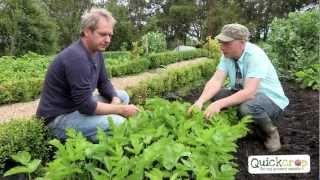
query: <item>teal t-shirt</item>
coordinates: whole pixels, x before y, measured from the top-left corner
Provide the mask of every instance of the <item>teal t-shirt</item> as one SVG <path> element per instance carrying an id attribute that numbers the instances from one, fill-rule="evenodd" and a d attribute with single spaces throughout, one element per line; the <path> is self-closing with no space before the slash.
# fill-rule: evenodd
<path id="1" fill-rule="evenodd" d="M 249 42 L 246 42 L 244 51 L 240 58 L 237 62 L 240 68 L 242 75 L 244 79 L 249 78 L 260 78 L 260 83 L 256 93 L 262 93 L 268 97 L 276 104 L 282 109 L 283 109 L 289 104 L 289 100 L 285 95 L 282 87 L 274 67 L 269 59 L 263 50 L 256 45 Z M 226 57 L 222 56 L 219 64 L 217 68 L 227 73 L 230 80 L 229 88 L 234 88 L 235 85 L 236 75 L 234 60 Z"/>

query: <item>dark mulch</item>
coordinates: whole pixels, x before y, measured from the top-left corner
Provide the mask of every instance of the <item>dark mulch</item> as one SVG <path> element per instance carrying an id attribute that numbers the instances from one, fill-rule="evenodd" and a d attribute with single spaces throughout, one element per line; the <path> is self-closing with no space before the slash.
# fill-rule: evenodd
<path id="1" fill-rule="evenodd" d="M 290 101 L 290 105 L 285 110 L 283 114 L 277 122 L 276 124 L 278 127 L 281 138 L 282 148 L 278 151 L 270 154 L 264 147 L 260 139 L 253 132 L 244 138 L 239 140 L 238 143 L 239 148 L 236 154 L 236 162 L 239 166 L 240 171 L 235 178 L 238 180 L 257 180 L 255 179 L 264 180 L 312 180 L 319 179 L 319 93 L 316 91 L 300 89 L 297 84 L 284 82 L 283 85 L 285 92 Z M 303 174 L 275 174 L 253 175 L 248 172 L 248 157 L 252 155 L 290 155 L 293 154 L 309 154 L 311 159 L 311 172 Z M 192 102 L 199 97 L 202 89 L 193 89 L 188 96 L 183 97 L 183 99 Z"/>

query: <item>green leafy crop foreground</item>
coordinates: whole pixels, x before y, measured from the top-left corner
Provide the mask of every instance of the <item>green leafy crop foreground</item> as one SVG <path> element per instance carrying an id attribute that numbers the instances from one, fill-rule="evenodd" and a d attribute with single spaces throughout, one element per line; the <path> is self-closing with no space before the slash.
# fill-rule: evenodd
<path id="1" fill-rule="evenodd" d="M 240 120 L 237 118 L 235 109 L 229 109 L 218 114 L 209 120 L 204 120 L 203 113 L 199 111 L 195 111 L 191 116 L 186 113 L 190 103 L 171 102 L 158 98 L 154 98 L 146 101 L 144 106 L 144 110 L 135 117 L 128 119 L 127 122 L 116 128 L 110 120 L 111 130 L 108 137 L 100 128 L 98 134 L 99 144 L 93 144 L 89 142 L 80 134 L 71 129 L 67 131 L 69 136 L 64 145 L 57 140 L 50 141 L 57 149 L 55 159 L 49 163 L 43 178 L 48 179 L 141 179 L 161 179 L 165 178 L 176 179 L 234 179 L 237 169 L 237 165 L 233 162 L 234 158 L 233 154 L 237 149 L 236 140 L 246 135 L 248 131 L 247 125 L 251 120 L 247 117 Z"/>

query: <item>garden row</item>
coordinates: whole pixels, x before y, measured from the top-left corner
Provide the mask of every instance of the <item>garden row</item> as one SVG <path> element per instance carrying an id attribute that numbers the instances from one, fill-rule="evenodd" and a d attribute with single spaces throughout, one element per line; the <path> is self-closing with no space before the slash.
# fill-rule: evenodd
<path id="1" fill-rule="evenodd" d="M 34 100 L 39 96 L 47 67 L 53 58 L 53 57 L 42 56 L 32 53 L 27 54 L 18 58 L 4 56 L 0 58 L 0 104 L 4 104 Z M 200 49 L 200 50 L 181 52 L 175 52 L 171 51 L 163 53 L 159 53 L 151 54 L 145 57 L 131 59 L 123 62 L 122 59 L 115 59 L 121 63 L 108 64 L 108 59 L 106 66 L 108 66 L 110 76 L 119 76 L 142 72 L 154 68 L 180 61 L 200 57 L 204 57 L 208 56 L 208 52 L 205 50 Z"/>
<path id="2" fill-rule="evenodd" d="M 138 179 L 160 177 L 185 178 L 213 178 L 232 179 L 237 171 L 236 166 L 232 161 L 234 157 L 229 153 L 237 151 L 235 141 L 247 133 L 246 124 L 250 121 L 246 118 L 238 122 L 234 109 L 216 116 L 214 121 L 204 122 L 202 112 L 195 112 L 191 117 L 186 114 L 189 104 L 175 102 L 171 103 L 161 99 L 145 100 L 155 96 L 162 96 L 164 92 L 173 91 L 206 81 L 212 74 L 217 64 L 217 60 L 208 59 L 197 64 L 159 74 L 158 76 L 140 83 L 138 86 L 127 89 L 135 103 L 144 104 L 143 111 L 118 128 L 112 127 L 112 133 L 111 137 L 105 137 L 104 133 L 99 133 L 99 144 L 92 144 L 80 135 L 74 132 L 69 133 L 70 137 L 64 145 L 52 139 L 40 121 L 36 119 L 13 120 L 0 126 L 0 153 L 0 168 L 2 173 L 10 167 L 10 156 L 20 151 L 30 152 L 32 158 L 42 160 L 42 164 L 46 169 L 36 166 L 38 161 L 31 161 L 28 157 L 20 158 L 24 165 L 24 170 L 19 173 L 34 172 L 33 176 L 44 176 L 48 179 L 59 179 L 79 177 L 84 177 L 108 179 L 120 178 Z M 53 148 L 56 152 L 53 162 L 50 154 L 54 153 Z M 54 148 L 48 144 L 54 144 Z M 16 158 L 19 162 L 19 157 Z"/>

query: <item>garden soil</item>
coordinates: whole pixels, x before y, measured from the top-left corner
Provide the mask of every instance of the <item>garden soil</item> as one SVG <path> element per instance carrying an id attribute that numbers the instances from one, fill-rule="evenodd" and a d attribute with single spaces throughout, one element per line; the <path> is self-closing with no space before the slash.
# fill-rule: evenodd
<path id="1" fill-rule="evenodd" d="M 254 132 L 251 133 L 237 142 L 238 146 L 238 151 L 235 155 L 237 159 L 236 160 L 240 170 L 236 176 L 236 180 L 314 180 L 319 179 L 319 91 L 306 90 L 300 89 L 298 84 L 285 82 L 283 85 L 285 92 L 291 102 L 282 115 L 275 124 L 277 125 L 280 134 L 282 147 L 279 151 L 270 154 L 264 147 L 261 141 Z M 293 155 L 296 154 L 306 154 L 310 155 L 311 163 L 311 172 L 303 174 L 269 174 L 257 175 L 249 174 L 248 169 L 248 157 L 251 155 Z M 195 89 L 187 96 L 182 99 L 192 102 L 198 98 L 201 92 L 201 89 Z"/>

